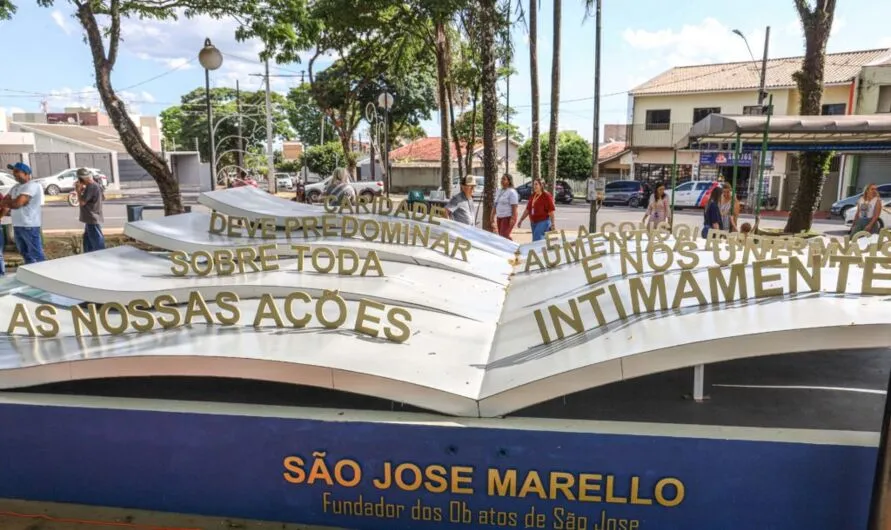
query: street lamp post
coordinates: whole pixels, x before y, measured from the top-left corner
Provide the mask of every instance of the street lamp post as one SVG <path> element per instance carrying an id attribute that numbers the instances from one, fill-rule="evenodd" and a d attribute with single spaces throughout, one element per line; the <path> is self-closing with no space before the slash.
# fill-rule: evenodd
<path id="1" fill-rule="evenodd" d="M 210 153 L 209 161 L 210 175 L 210 190 L 213 191 L 216 185 L 215 154 L 215 144 L 213 136 L 214 130 L 209 75 L 210 70 L 217 70 L 222 65 L 223 59 L 221 52 L 212 44 L 209 38 L 206 38 L 204 46 L 199 53 L 198 58 L 200 63 L 205 70 L 206 98 L 206 106 Z"/>
<path id="2" fill-rule="evenodd" d="M 389 113 L 394 101 L 394 97 L 390 94 L 386 92 L 382 92 L 378 97 L 378 107 L 384 109 L 384 126 L 385 148 L 384 152 L 385 164 L 385 189 L 388 199 L 391 186 L 391 176 L 389 154 L 390 149 L 389 136 Z"/>
<path id="3" fill-rule="evenodd" d="M 761 63 L 760 84 L 758 98 L 758 105 L 762 107 L 765 99 L 767 98 L 766 87 L 766 76 L 768 56 L 770 36 L 770 28 L 768 25 L 765 32 L 765 40 L 763 58 Z M 746 37 L 739 29 L 734 29 L 733 33 L 742 38 L 749 52 L 753 62 L 757 64 Z"/>

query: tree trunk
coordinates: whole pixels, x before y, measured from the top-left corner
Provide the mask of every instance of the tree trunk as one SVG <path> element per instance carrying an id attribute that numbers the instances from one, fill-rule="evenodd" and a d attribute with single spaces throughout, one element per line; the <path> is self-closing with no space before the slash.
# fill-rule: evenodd
<path id="1" fill-rule="evenodd" d="M 495 50 L 495 37 L 499 24 L 496 0 L 481 0 L 481 11 L 482 33 L 481 45 L 483 118 L 483 149 L 484 183 L 482 225 L 485 230 L 494 231 L 492 220 L 494 209 L 494 195 L 497 178 L 498 166 L 498 158 L 496 150 L 496 139 L 498 115 L 497 78 L 497 72 Z"/>
<path id="2" fill-rule="evenodd" d="M 118 98 L 112 86 L 110 78 L 116 59 L 120 36 L 120 25 L 119 2 L 114 0 L 110 7 L 111 23 L 108 37 L 109 48 L 107 57 L 102 32 L 88 2 L 80 5 L 77 11 L 78 18 L 86 33 L 93 61 L 97 88 L 104 107 L 127 152 L 156 182 L 163 202 L 165 215 L 179 214 L 184 212 L 179 184 L 164 159 L 147 145 L 139 129 L 131 119 L 126 111 L 124 102 Z"/>
<path id="3" fill-rule="evenodd" d="M 529 46 L 531 94 L 531 165 L 531 179 L 541 178 L 540 118 L 540 99 L 538 73 L 537 42 L 537 15 L 539 0 L 530 0 L 528 21 L 529 29 Z"/>
<path id="4" fill-rule="evenodd" d="M 835 0 L 820 0 L 812 9 L 805 0 L 796 0 L 796 5 L 804 30 L 806 51 L 801 70 L 794 74 L 800 97 L 799 115 L 821 115 L 826 48 L 831 31 L 834 14 Z M 794 197 L 791 210 L 785 229 L 786 233 L 797 233 L 811 229 L 814 212 L 819 208 L 831 153 L 823 152 L 804 152 L 799 154 L 799 185 Z"/>
<path id="5" fill-rule="evenodd" d="M 473 155 L 476 145 L 476 130 L 478 114 L 477 97 L 474 93 L 471 99 L 471 120 L 470 135 L 467 139 L 465 158 L 465 174 L 470 176 L 473 172 Z"/>
<path id="6" fill-rule="evenodd" d="M 448 49 L 446 41 L 446 33 L 444 23 L 437 21 L 435 30 L 436 34 L 436 42 L 435 51 L 437 67 L 437 82 L 441 130 L 440 134 L 441 162 L 441 172 L 440 176 L 442 190 L 451 190 L 451 175 L 452 171 L 451 164 L 452 158 L 450 144 L 450 127 L 449 104 L 450 100 L 447 89 L 448 77 Z"/>
<path id="7" fill-rule="evenodd" d="M 341 160 L 338 166 L 346 168 L 349 173 L 351 180 L 356 181 L 356 162 L 354 157 L 350 156 L 352 151 L 352 145 L 351 136 L 344 136 L 343 132 L 338 130 L 338 136 L 340 140 L 344 154 L 344 160 Z"/>
<path id="8" fill-rule="evenodd" d="M 449 103 L 450 125 L 453 143 L 455 147 L 458 175 L 461 180 L 465 176 L 463 156 L 463 152 L 459 135 L 456 126 L 455 113 L 454 108 L 455 104 L 454 99 L 454 90 L 451 82 L 449 82 L 448 87 L 450 103 Z M 451 197 L 451 186 L 445 189 L 447 197 Z"/>
<path id="9" fill-rule="evenodd" d="M 559 113 L 560 87 L 560 80 L 562 17 L 562 0 L 554 0 L 553 21 L 553 53 L 551 83 L 551 109 L 549 142 L 547 187 L 550 192 L 554 193 L 558 167 Z"/>

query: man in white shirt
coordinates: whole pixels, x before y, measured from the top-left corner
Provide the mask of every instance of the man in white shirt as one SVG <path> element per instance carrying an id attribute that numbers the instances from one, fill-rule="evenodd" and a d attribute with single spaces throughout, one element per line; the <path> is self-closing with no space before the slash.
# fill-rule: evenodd
<path id="1" fill-rule="evenodd" d="M 519 196 L 513 184 L 513 177 L 509 174 L 504 174 L 501 179 L 501 188 L 496 192 L 495 201 L 494 218 L 493 222 L 497 227 L 498 232 L 501 236 L 511 240 L 511 233 L 517 222 L 518 216 L 518 212 Z"/>
<path id="2" fill-rule="evenodd" d="M 15 163 L 7 166 L 18 183 L 11 189 L 9 193 L 0 203 L 0 216 L 5 216 L 11 212 L 16 247 L 24 259 L 25 264 L 45 261 L 41 233 L 42 216 L 41 212 L 44 199 L 42 186 L 32 179 L 31 167 L 23 163 Z"/>

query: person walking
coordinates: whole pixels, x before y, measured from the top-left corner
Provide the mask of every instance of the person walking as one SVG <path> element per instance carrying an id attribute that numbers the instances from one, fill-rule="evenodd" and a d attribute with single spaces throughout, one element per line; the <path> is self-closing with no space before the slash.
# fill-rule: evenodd
<path id="1" fill-rule="evenodd" d="M 852 234 L 863 231 L 873 234 L 878 233 L 878 220 L 881 214 L 882 208 L 881 200 L 875 184 L 868 184 L 864 189 L 863 193 L 856 206 L 856 212 L 854 221 L 851 231 Z"/>
<path id="2" fill-rule="evenodd" d="M 13 226 L 15 243 L 26 264 L 45 261 L 41 231 L 44 194 L 41 185 L 32 179 L 32 172 L 30 166 L 20 162 L 6 166 L 12 172 L 17 184 L 11 188 L 10 192 L 0 203 L 0 217 L 10 214 Z"/>
<path id="3" fill-rule="evenodd" d="M 660 224 L 669 220 L 670 216 L 670 205 L 665 195 L 665 185 L 660 183 L 656 187 L 654 192 L 650 197 L 649 203 L 643 219 L 646 224 L 648 230 L 656 229 Z"/>
<path id="4" fill-rule="evenodd" d="M 476 184 L 476 180 L 474 176 L 468 175 L 463 178 L 460 188 L 460 192 L 455 195 L 450 199 L 445 208 L 450 219 L 460 223 L 475 226 L 476 212 L 473 198 L 473 194 Z"/>
<path id="5" fill-rule="evenodd" d="M 552 195 L 546 191 L 542 180 L 539 178 L 533 181 L 533 191 L 529 199 L 525 211 L 517 224 L 518 228 L 527 217 L 530 219 L 532 234 L 532 240 L 536 241 L 544 239 L 546 233 L 557 229 L 555 221 L 555 203 Z"/>
<path id="6" fill-rule="evenodd" d="M 713 229 L 720 230 L 724 229 L 722 222 L 721 212 L 719 204 L 720 200 L 723 195 L 723 190 L 720 186 L 712 190 L 704 212 L 704 222 L 701 234 L 703 238 L 708 238 L 709 231 Z"/>
<path id="7" fill-rule="evenodd" d="M 495 208 L 493 213 L 494 223 L 497 227 L 499 235 L 511 241 L 511 233 L 518 219 L 518 211 L 519 197 L 518 193 L 514 187 L 512 175 L 508 174 L 504 174 L 501 179 L 501 187 L 495 197 Z"/>
<path id="8" fill-rule="evenodd" d="M 740 204 L 738 199 L 734 200 L 732 189 L 728 186 L 723 188 L 719 204 L 722 222 L 722 226 L 727 230 L 731 232 L 738 232 L 738 220 L 740 209 Z"/>
<path id="9" fill-rule="evenodd" d="M 80 210 L 79 221 L 84 223 L 83 244 L 84 253 L 105 249 L 105 241 L 101 226 L 104 222 L 103 209 L 104 195 L 100 185 L 96 183 L 91 172 L 85 168 L 81 168 L 77 170 L 77 181 L 75 187 L 79 202 Z"/>
<path id="10" fill-rule="evenodd" d="M 357 196 L 356 192 L 351 182 L 349 172 L 344 168 L 336 168 L 333 173 L 330 181 L 324 193 L 326 201 L 332 201 L 336 205 L 342 204 L 344 198 L 349 199 L 349 202 L 355 204 Z M 333 196 L 333 200 L 328 198 Z"/>

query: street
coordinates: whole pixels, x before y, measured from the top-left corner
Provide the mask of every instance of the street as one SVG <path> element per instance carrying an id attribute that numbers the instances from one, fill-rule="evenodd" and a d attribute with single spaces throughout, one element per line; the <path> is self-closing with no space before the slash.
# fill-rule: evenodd
<path id="1" fill-rule="evenodd" d="M 104 204 L 105 229 L 120 229 L 126 224 L 126 204 L 146 204 L 157 205 L 161 203 L 156 191 L 149 190 L 128 190 L 122 199 L 109 200 Z M 78 210 L 62 202 L 46 203 L 43 212 L 43 224 L 45 230 L 78 230 L 82 227 L 78 220 Z M 574 230 L 583 225 L 587 226 L 589 215 L 589 204 L 576 200 L 572 205 L 558 205 L 556 219 L 558 229 Z M 645 210 L 626 207 L 606 206 L 598 211 L 597 224 L 601 226 L 605 223 L 640 222 Z M 830 235 L 844 235 L 846 228 L 841 220 L 815 220 L 813 230 Z M 702 221 L 702 210 L 680 210 L 675 213 L 676 222 L 691 225 L 700 225 Z M 206 207 L 197 204 L 197 193 L 184 194 L 184 203 L 190 205 L 193 212 L 210 212 Z M 761 223 L 763 228 L 783 228 L 786 219 L 764 216 Z M 159 210 L 147 210 L 143 213 L 145 219 L 163 217 L 163 212 Z M 754 222 L 754 216 L 745 214 L 740 217 L 743 221 Z M 529 222 L 525 221 L 523 228 L 529 229 Z M 520 204 L 520 212 L 525 206 L 525 202 Z"/>

